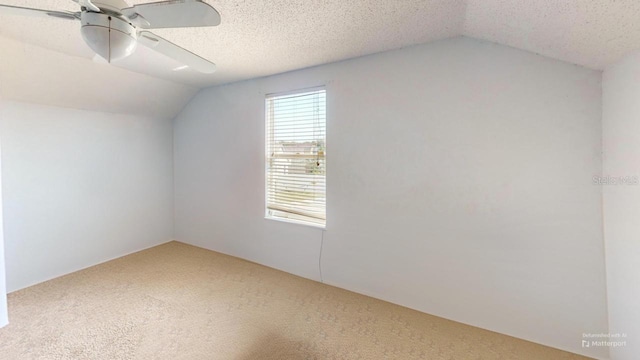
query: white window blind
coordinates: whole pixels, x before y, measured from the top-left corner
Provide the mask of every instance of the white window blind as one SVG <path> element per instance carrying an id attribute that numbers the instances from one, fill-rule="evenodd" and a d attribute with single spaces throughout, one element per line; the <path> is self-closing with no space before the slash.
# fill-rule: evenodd
<path id="1" fill-rule="evenodd" d="M 266 217 L 324 226 L 326 218 L 326 92 L 323 88 L 292 93 L 266 96 Z"/>

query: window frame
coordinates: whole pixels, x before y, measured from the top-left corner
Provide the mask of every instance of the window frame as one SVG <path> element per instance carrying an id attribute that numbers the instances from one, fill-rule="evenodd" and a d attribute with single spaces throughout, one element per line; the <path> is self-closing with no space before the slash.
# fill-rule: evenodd
<path id="1" fill-rule="evenodd" d="M 304 218 L 309 218 L 308 216 L 269 209 L 269 179 L 270 167 L 269 163 L 272 158 L 269 153 L 270 149 L 270 144 L 271 130 L 269 127 L 274 115 L 269 112 L 273 110 L 269 103 L 270 99 L 292 95 L 310 93 L 319 91 L 323 91 L 325 99 L 324 120 L 324 128 L 325 132 L 324 143 L 325 149 L 327 145 L 327 100 L 326 102 L 327 90 L 325 85 L 311 87 L 298 89 L 284 92 L 268 93 L 264 95 L 264 139 L 265 139 L 264 154 L 265 158 L 264 165 L 264 187 L 265 185 L 264 203 L 265 219 L 270 220 L 321 229 L 326 229 L 327 197 L 326 172 L 327 160 L 326 149 L 323 153 L 322 157 L 324 161 L 325 172 L 324 175 L 325 188 L 324 195 L 324 206 L 325 216 L 323 223 L 306 220 Z M 271 214 L 274 211 L 287 214 L 289 216 L 279 216 Z"/>

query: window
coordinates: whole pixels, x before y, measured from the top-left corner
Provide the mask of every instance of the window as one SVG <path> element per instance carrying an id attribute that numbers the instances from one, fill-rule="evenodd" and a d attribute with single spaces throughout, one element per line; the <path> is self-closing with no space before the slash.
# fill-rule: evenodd
<path id="1" fill-rule="evenodd" d="M 326 219 L 326 93 L 323 87 L 293 93 L 270 95 L 266 97 L 266 217 L 271 218 L 324 227 Z"/>

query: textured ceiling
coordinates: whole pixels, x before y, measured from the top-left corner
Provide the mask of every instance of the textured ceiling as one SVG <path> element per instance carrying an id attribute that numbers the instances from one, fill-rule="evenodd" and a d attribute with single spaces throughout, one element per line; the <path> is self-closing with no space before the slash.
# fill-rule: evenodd
<path id="1" fill-rule="evenodd" d="M 205 86 L 278 73 L 401 47 L 459 35 L 463 23 L 464 0 L 378 0 L 360 1 L 326 0 L 207 0 L 222 14 L 221 26 L 209 28 L 171 29 L 153 30 L 158 34 L 216 63 L 219 70 L 212 75 L 203 75 L 190 71 L 170 71 L 177 66 L 155 63 L 163 57 L 140 47 L 141 51 L 117 65 L 131 69 L 137 64 L 136 71 L 198 86 Z M 15 16 L 0 16 L 0 35 L 90 59 L 93 55 L 83 43 L 79 31 L 79 23 L 55 19 L 31 18 L 19 18 Z M 78 6 L 70 0 L 0 0 L 2 4 L 76 11 Z M 151 1 L 128 0 L 129 5 Z"/>
<path id="2" fill-rule="evenodd" d="M 640 1 L 636 0 L 468 0 L 463 34 L 471 37 L 483 39 L 541 54 L 550 57 L 591 68 L 600 70 L 618 60 L 627 53 L 640 48 Z"/>
<path id="3" fill-rule="evenodd" d="M 440 39 L 462 35 L 489 40 L 595 69 L 601 69 L 630 51 L 640 47 L 640 0 L 361 0 L 357 1 L 329 0 L 208 0 L 222 15 L 222 24 L 214 28 L 164 29 L 156 33 L 213 61 L 218 65 L 218 73 L 203 76 L 190 70 L 172 71 L 179 64 L 141 47 L 132 57 L 115 64 L 120 67 L 177 82 L 201 87 L 274 74 Z M 76 56 L 92 59 L 93 55 L 82 41 L 79 32 L 79 23 L 52 19 L 0 16 L 0 35 Z M 4 4 L 76 11 L 78 6 L 70 0 L 0 0 Z M 148 1 L 128 0 L 129 5 Z"/>

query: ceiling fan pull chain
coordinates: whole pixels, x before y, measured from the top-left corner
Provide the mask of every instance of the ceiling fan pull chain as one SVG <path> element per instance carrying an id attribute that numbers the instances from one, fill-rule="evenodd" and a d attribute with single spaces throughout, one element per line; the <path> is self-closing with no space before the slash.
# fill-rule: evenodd
<path id="1" fill-rule="evenodd" d="M 108 49 L 108 62 L 110 65 L 111 61 L 111 27 L 112 17 L 110 16 L 108 17 L 109 23 L 109 30 L 108 28 L 109 35 L 108 42 L 109 40 Z"/>

